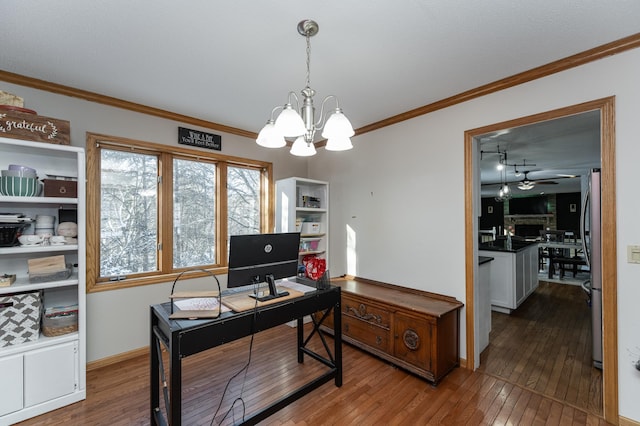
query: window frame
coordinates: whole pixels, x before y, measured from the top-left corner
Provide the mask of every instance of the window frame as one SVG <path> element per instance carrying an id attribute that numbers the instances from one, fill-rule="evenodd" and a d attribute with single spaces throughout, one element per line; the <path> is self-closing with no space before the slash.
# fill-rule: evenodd
<path id="1" fill-rule="evenodd" d="M 271 232 L 274 222 L 274 188 L 272 163 L 232 156 L 201 150 L 92 133 L 87 133 L 87 257 L 87 293 L 112 290 L 174 281 L 181 272 L 190 268 L 173 268 L 173 159 L 177 158 L 216 163 L 216 202 L 216 247 L 217 263 L 213 265 L 206 265 L 203 269 L 215 274 L 226 274 L 228 263 L 227 243 L 228 238 L 227 203 L 227 167 L 232 166 L 259 170 L 261 174 L 260 191 L 260 229 L 262 233 Z M 136 152 L 158 156 L 159 175 L 161 179 L 158 195 L 158 242 L 162 248 L 158 250 L 158 271 L 137 274 L 133 277 L 113 282 L 100 277 L 100 205 L 101 183 L 100 150 L 106 148 Z M 205 276 L 209 273 L 201 270 L 193 272 L 193 276 Z M 193 269 L 203 267 L 194 265 Z"/>

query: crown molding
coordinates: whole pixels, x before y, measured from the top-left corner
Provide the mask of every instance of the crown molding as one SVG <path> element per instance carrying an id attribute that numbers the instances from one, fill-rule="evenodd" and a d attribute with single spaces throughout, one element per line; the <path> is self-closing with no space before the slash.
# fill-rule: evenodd
<path id="1" fill-rule="evenodd" d="M 475 88 L 397 115 L 364 126 L 355 130 L 355 134 L 359 135 L 385 127 L 458 104 L 493 93 L 591 62 L 610 56 L 640 47 L 640 32 L 632 35 L 585 51 Z M 7 82 L 102 104 L 162 118 L 181 122 L 253 139 L 257 138 L 257 133 L 152 107 L 59 84 L 0 70 L 0 80 Z"/>

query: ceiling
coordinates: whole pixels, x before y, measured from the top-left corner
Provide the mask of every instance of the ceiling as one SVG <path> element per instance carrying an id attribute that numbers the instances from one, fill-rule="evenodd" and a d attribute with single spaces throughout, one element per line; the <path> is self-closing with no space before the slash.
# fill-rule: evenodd
<path id="1" fill-rule="evenodd" d="M 600 110 L 595 110 L 578 114 L 509 129 L 504 129 L 477 137 L 481 150 L 480 168 L 483 197 L 496 197 L 503 181 L 507 183 L 514 197 L 535 195 L 543 193 L 581 192 L 581 176 L 585 176 L 591 169 L 601 167 L 601 153 Z M 517 185 L 526 179 L 534 182 L 534 187 L 527 190 L 520 190 Z M 496 168 L 501 157 L 506 166 L 503 173 Z"/>
<path id="2" fill-rule="evenodd" d="M 319 23 L 319 33 L 311 39 L 311 87 L 316 90 L 316 107 L 326 95 L 336 94 L 345 113 L 356 129 L 639 32 L 640 2 L 633 0 L 543 0 L 532 2 L 505 0 L 407 0 L 402 2 L 386 0 L 270 0 L 194 0 L 187 2 L 160 0 L 66 0 L 62 1 L 6 0 L 0 2 L 1 70 L 51 82 L 257 133 L 268 119 L 274 106 L 285 104 L 288 91 L 298 92 L 306 85 L 306 40 L 295 30 L 299 21 L 312 18 Z M 532 153 L 525 154 L 527 161 L 536 159 Z"/>

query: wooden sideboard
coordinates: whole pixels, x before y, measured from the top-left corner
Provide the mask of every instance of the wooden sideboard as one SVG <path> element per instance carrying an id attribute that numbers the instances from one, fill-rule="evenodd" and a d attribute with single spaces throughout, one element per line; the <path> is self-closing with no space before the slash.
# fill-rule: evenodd
<path id="1" fill-rule="evenodd" d="M 343 277 L 331 279 L 331 284 L 341 287 L 342 299 L 341 303 L 343 340 L 428 380 L 435 384 L 450 371 L 459 365 L 459 326 L 462 303 L 451 297 L 355 277 Z M 330 321 L 323 330 L 331 334 L 333 325 Z"/>

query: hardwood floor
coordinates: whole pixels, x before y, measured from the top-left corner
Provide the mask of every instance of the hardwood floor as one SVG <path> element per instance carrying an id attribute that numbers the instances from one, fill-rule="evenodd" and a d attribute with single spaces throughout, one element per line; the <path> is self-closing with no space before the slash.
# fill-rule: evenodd
<path id="1" fill-rule="evenodd" d="M 597 415 L 602 415 L 602 372 L 591 365 L 591 343 L 590 308 L 586 302 L 586 296 L 579 286 L 541 282 L 538 289 L 511 315 L 492 312 L 492 328 L 489 347 L 481 354 L 480 371 L 541 394 Z"/>
<path id="2" fill-rule="evenodd" d="M 561 402 L 557 397 L 547 397 L 535 387 L 529 386 L 533 373 L 525 380 L 519 364 L 500 372 L 509 378 L 457 368 L 442 380 L 437 387 L 345 343 L 343 350 L 344 360 L 344 385 L 339 389 L 331 382 L 281 410 L 262 423 L 266 425 L 432 425 L 496 425 L 511 424 L 534 425 L 606 425 L 604 421 L 592 411 Z M 88 372 L 86 400 L 24 422 L 19 425 L 149 425 L 149 408 L 148 357 L 141 357 Z M 322 371 L 324 366 L 307 357 L 302 365 L 297 363 L 295 344 L 295 330 L 287 326 L 280 326 L 256 335 L 249 370 L 232 381 L 219 412 L 224 413 L 241 393 L 248 413 L 262 406 Z M 246 338 L 183 360 L 183 425 L 209 425 L 219 403 L 221 394 L 229 378 L 247 362 L 250 339 Z M 558 379 L 540 381 L 540 387 L 551 387 L 550 382 L 561 383 Z M 235 409 L 235 422 L 241 419 L 240 409 Z M 219 413 L 214 424 L 218 424 L 223 416 Z M 312 345 L 319 349 L 320 343 L 313 340 Z M 223 424 L 232 424 L 230 416 Z M 575 393 L 582 394 L 579 385 Z M 566 371 L 558 367 L 562 376 Z M 567 385 L 567 390 L 575 387 Z"/>

